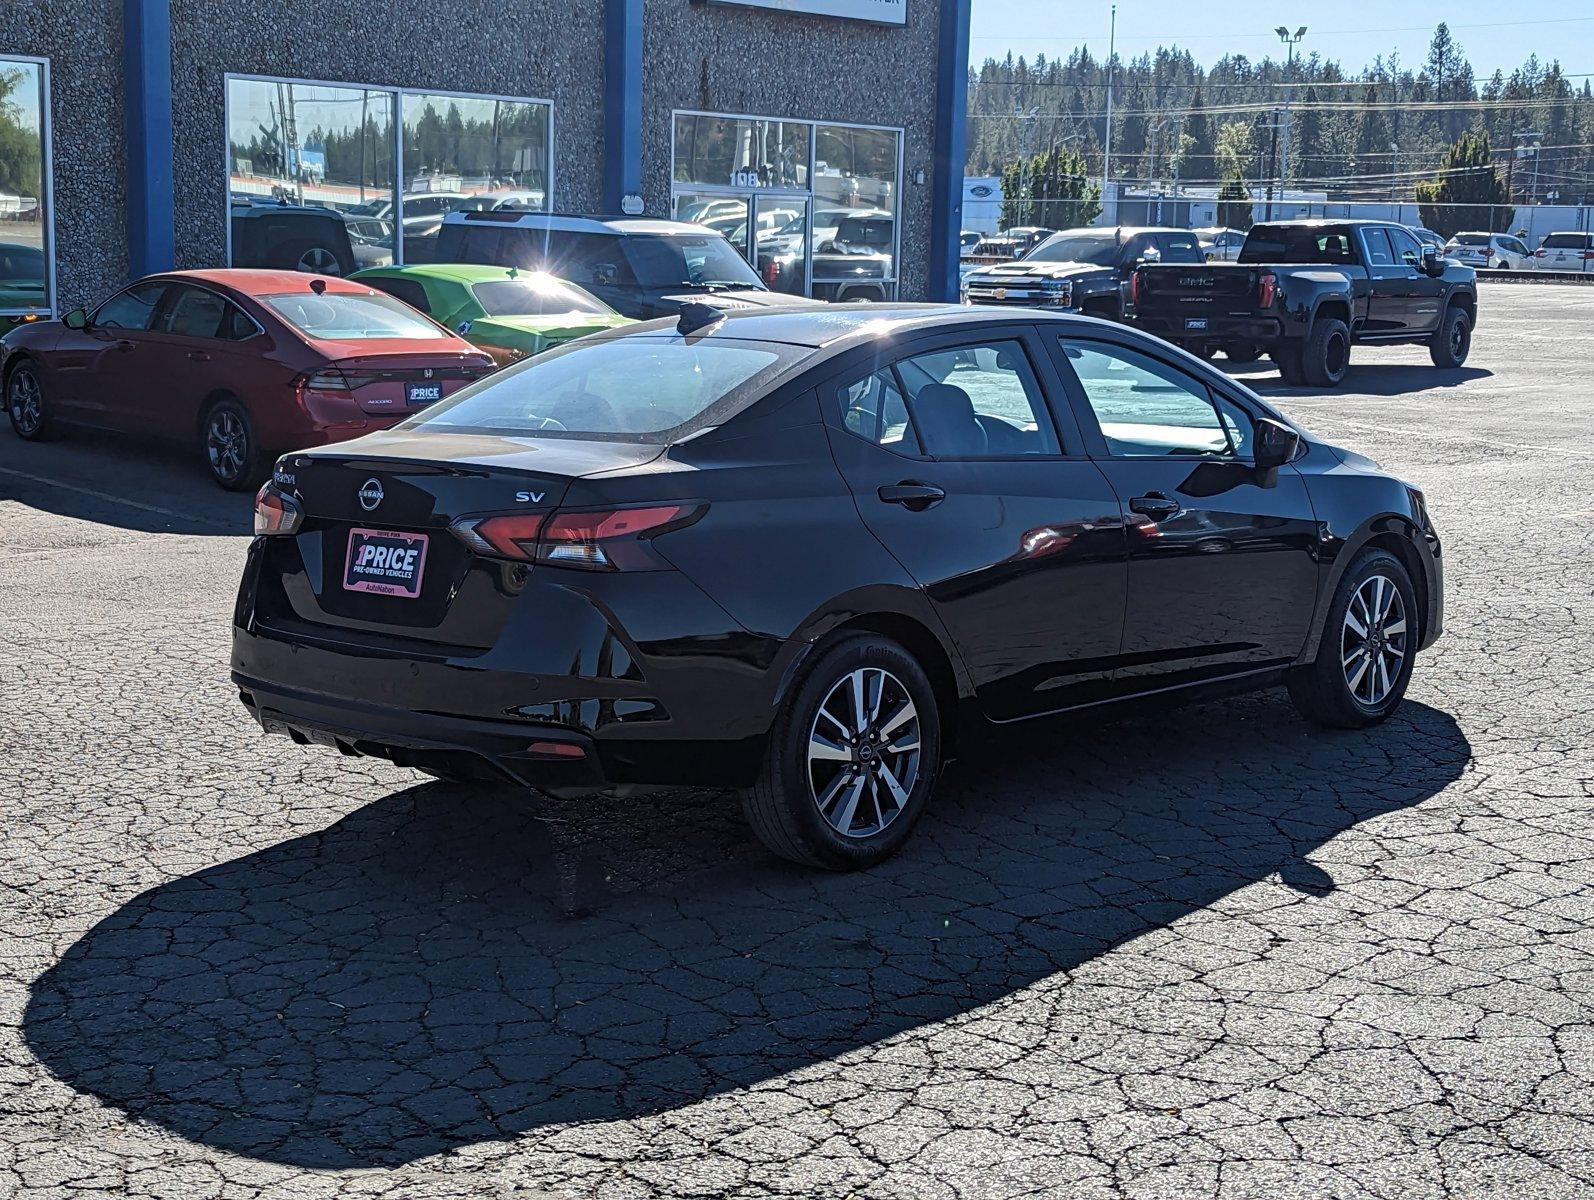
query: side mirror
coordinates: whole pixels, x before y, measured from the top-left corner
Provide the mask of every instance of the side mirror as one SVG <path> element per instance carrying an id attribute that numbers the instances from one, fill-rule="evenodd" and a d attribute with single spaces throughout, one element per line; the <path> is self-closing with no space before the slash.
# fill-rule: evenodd
<path id="1" fill-rule="evenodd" d="M 85 329 L 88 325 L 88 321 L 86 311 L 80 307 L 66 313 L 61 320 L 66 328 L 77 331 Z"/>
<path id="2" fill-rule="evenodd" d="M 1437 248 L 1431 245 L 1425 244 L 1421 250 L 1421 268 L 1423 272 L 1431 277 L 1438 277 L 1444 273 L 1444 265 Z"/>
<path id="3" fill-rule="evenodd" d="M 1254 437 L 1254 460 L 1258 472 L 1272 471 L 1292 461 L 1299 450 L 1300 438 L 1295 431 L 1282 423 L 1269 418 L 1260 418 L 1255 422 Z"/>

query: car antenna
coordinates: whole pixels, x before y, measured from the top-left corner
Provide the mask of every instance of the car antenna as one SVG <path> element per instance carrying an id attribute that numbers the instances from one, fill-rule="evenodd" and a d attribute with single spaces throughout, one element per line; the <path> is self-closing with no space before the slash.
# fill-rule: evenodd
<path id="1" fill-rule="evenodd" d="M 677 328 L 677 332 L 685 336 L 701 331 L 723 320 L 725 315 L 723 311 L 709 305 L 697 302 L 688 302 L 681 307 Z"/>
<path id="2" fill-rule="evenodd" d="M 310 287 L 313 293 L 319 296 L 325 293 L 326 287 L 326 283 L 324 279 L 318 278 L 313 278 L 310 282 Z"/>

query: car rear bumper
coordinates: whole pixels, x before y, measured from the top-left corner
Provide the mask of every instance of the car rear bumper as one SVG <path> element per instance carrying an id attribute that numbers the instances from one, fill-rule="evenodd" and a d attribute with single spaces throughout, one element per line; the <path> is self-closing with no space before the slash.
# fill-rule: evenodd
<path id="1" fill-rule="evenodd" d="M 1133 323 L 1145 331 L 1177 344 L 1219 343 L 1240 341 L 1267 344 L 1281 340 L 1285 335 L 1283 323 L 1276 318 L 1216 314 L 1195 316 L 1181 311 L 1169 314 L 1136 310 Z M 1203 328 L 1190 328 L 1191 320 L 1206 322 Z"/>

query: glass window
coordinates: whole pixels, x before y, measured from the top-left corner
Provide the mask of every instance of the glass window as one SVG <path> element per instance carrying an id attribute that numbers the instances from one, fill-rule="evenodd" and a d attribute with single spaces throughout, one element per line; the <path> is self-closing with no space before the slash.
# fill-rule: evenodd
<path id="1" fill-rule="evenodd" d="M 1368 266 L 1393 266 L 1395 259 L 1386 233 L 1383 229 L 1370 228 L 1364 230 L 1364 242 L 1368 257 Z"/>
<path id="2" fill-rule="evenodd" d="M 276 202 L 385 219 L 391 217 L 394 200 L 394 129 L 396 97 L 392 91 L 234 78 L 227 82 L 229 189 L 235 205 Z M 347 230 L 286 220 L 242 230 L 235 211 L 231 266 L 295 267 L 327 273 L 345 273 L 349 266 L 369 267 L 393 262 L 395 251 L 393 228 L 364 224 L 357 256 L 350 248 Z M 325 255 L 305 257 L 316 249 Z"/>
<path id="3" fill-rule="evenodd" d="M 319 295 L 308 291 L 262 296 L 263 303 L 296 328 L 315 339 L 336 340 L 436 339 L 449 337 L 447 333 L 403 303 L 381 293 L 367 294 L 328 291 Z"/>
<path id="4" fill-rule="evenodd" d="M 919 441 L 910 421 L 906 405 L 893 373 L 887 368 L 872 373 L 861 380 L 840 389 L 839 396 L 845 426 L 855 434 L 879 445 L 908 454 L 921 454 Z"/>
<path id="5" fill-rule="evenodd" d="M 1148 456 L 1234 454 L 1234 446 L 1205 385 L 1170 366 L 1126 347 L 1062 338 L 1060 342 L 1113 455 Z M 1236 408 L 1230 415 L 1231 424 L 1249 429 L 1249 418 Z"/>
<path id="6" fill-rule="evenodd" d="M 1421 247 L 1414 237 L 1402 229 L 1390 228 L 1387 232 L 1392 243 L 1396 258 L 1409 267 L 1421 267 Z"/>
<path id="7" fill-rule="evenodd" d="M 747 288 L 761 288 L 762 284 L 748 264 L 729 242 L 717 234 L 705 232 L 701 235 L 683 234 L 629 235 L 616 239 L 642 287 L 665 288 L 676 286 Z"/>
<path id="8" fill-rule="evenodd" d="M 1163 262 L 1171 264 L 1186 263 L 1201 263 L 1205 261 L 1204 254 L 1195 235 L 1180 232 L 1156 234 L 1156 240 Z"/>
<path id="9" fill-rule="evenodd" d="M 49 181 L 45 174 L 44 114 L 49 110 L 42 64 L 0 58 L 0 313 L 18 313 L 52 309 L 49 273 Z"/>
<path id="10" fill-rule="evenodd" d="M 809 353 L 798 347 L 702 342 L 691 344 L 680 338 L 639 337 L 553 350 L 464 389 L 405 424 L 405 428 L 459 430 L 517 435 L 592 437 L 630 441 L 667 442 L 706 425 L 722 421 L 747 402 L 765 393 L 767 384 L 787 365 L 799 361 Z"/>
<path id="11" fill-rule="evenodd" d="M 1059 453 L 1058 445 L 1036 380 L 1020 342 L 1000 341 L 942 350 L 905 359 L 897 365 L 898 377 L 907 392 L 915 426 L 925 449 L 931 456 L 947 458 L 1003 457 Z"/>
<path id="12" fill-rule="evenodd" d="M 430 303 L 423 285 L 415 279 L 377 277 L 358 280 L 380 291 L 392 296 L 420 312 L 431 313 Z"/>
<path id="13" fill-rule="evenodd" d="M 489 316 L 537 316 L 576 313 L 606 314 L 612 311 L 598 299 L 580 288 L 545 273 L 534 273 L 523 279 L 484 282 L 473 285 L 472 290 L 475 299 Z"/>
<path id="14" fill-rule="evenodd" d="M 402 99 L 405 178 L 403 190 L 403 257 L 406 262 L 434 261 L 440 221 L 449 212 L 468 207 L 478 210 L 504 208 L 547 210 L 550 198 L 550 105 L 541 102 L 425 94 L 405 94 Z"/>
<path id="15" fill-rule="evenodd" d="M 883 279 L 894 280 L 898 207 L 899 134 L 895 131 L 821 125 L 815 127 L 813 254 L 811 270 L 814 281 L 847 281 L 864 273 L 875 275 L 874 266 Z"/>
<path id="16" fill-rule="evenodd" d="M 166 307 L 162 325 L 165 332 L 178 336 L 200 338 L 215 338 L 219 336 L 224 319 L 230 306 L 221 296 L 205 289 L 188 285 L 174 285 L 171 298 Z"/>
<path id="17" fill-rule="evenodd" d="M 807 123 L 710 115 L 676 114 L 674 124 L 674 181 L 681 183 L 726 186 L 751 190 L 767 188 L 806 189 L 809 176 L 810 127 Z M 681 220 L 698 220 L 693 216 L 680 216 Z"/>
<path id="18" fill-rule="evenodd" d="M 136 284 L 109 299 L 93 315 L 92 324 L 106 329 L 145 330 L 150 328 L 153 316 L 167 287 L 164 283 L 153 282 Z"/>
<path id="19" fill-rule="evenodd" d="M 1350 231 L 1346 227 L 1322 229 L 1309 226 L 1271 226 L 1257 225 L 1249 231 L 1237 261 L 1248 264 L 1354 264 L 1356 259 L 1350 248 Z"/>
<path id="20" fill-rule="evenodd" d="M 260 330 L 254 320 L 235 305 L 228 304 L 219 335 L 223 340 L 234 341 L 243 341 L 256 335 Z"/>

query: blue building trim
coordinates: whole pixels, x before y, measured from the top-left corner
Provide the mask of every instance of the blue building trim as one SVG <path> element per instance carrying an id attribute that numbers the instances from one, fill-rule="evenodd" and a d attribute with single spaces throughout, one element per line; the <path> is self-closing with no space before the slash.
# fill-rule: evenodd
<path id="1" fill-rule="evenodd" d="M 966 154 L 967 84 L 972 0 L 940 0 L 930 230 L 928 298 L 933 301 L 955 302 L 959 296 L 959 239 L 962 223 L 963 185 Z"/>
<path id="2" fill-rule="evenodd" d="M 622 212 L 622 201 L 628 194 L 640 197 L 642 185 L 642 138 L 643 0 L 607 0 L 605 35 L 603 186 L 603 208 L 608 213 Z"/>
<path id="3" fill-rule="evenodd" d="M 126 99 L 126 217 L 130 270 L 133 277 L 171 269 L 175 261 L 173 160 L 172 67 L 170 24 L 170 0 L 124 0 L 124 56 Z"/>

